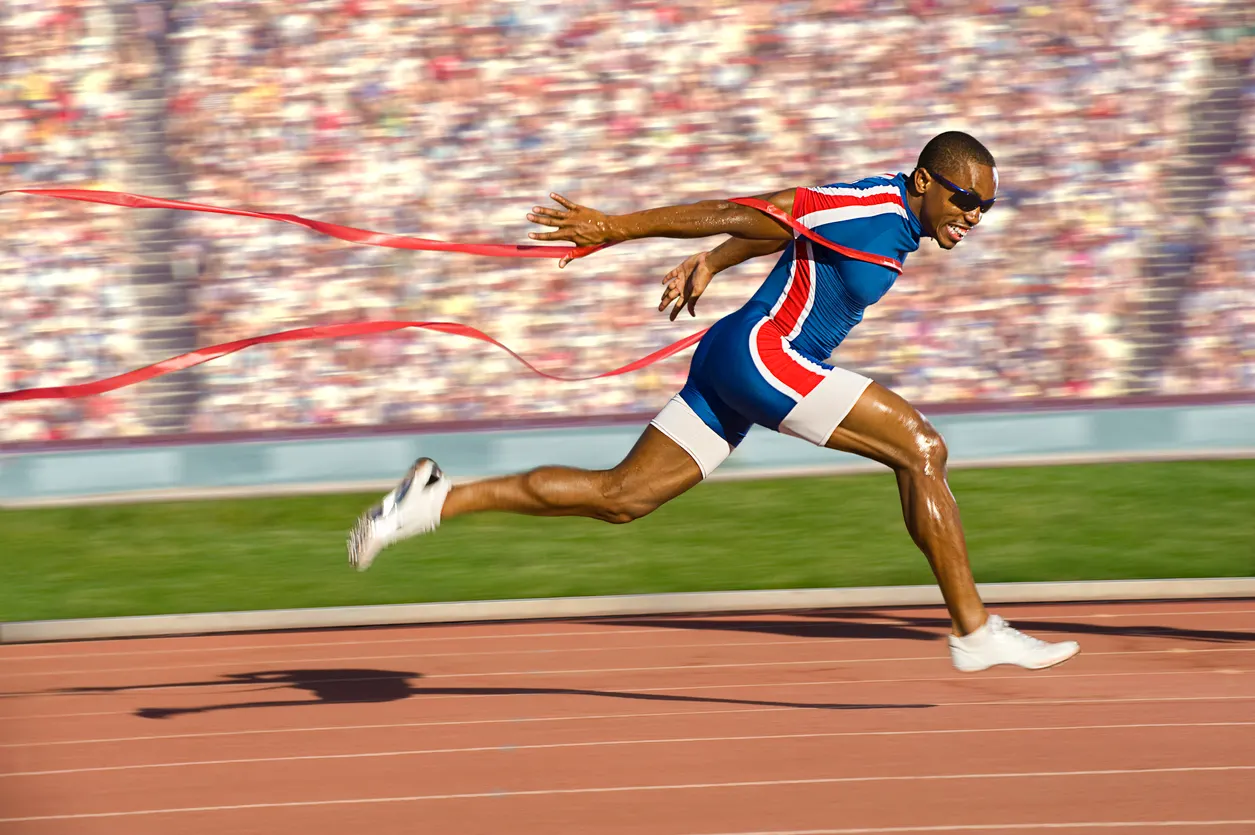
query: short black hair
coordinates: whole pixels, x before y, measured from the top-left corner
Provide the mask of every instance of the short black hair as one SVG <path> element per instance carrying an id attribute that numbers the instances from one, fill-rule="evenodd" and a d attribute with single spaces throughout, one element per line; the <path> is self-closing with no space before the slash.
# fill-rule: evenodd
<path id="1" fill-rule="evenodd" d="M 966 163 L 971 162 L 994 167 L 996 164 L 993 156 L 985 146 L 971 135 L 960 131 L 949 131 L 940 134 L 931 139 L 920 153 L 916 167 L 937 171 L 956 173 L 964 168 Z"/>

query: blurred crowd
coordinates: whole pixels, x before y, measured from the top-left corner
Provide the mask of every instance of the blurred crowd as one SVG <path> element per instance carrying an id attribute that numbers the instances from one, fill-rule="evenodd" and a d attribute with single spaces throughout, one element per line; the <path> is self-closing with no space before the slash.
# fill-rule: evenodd
<path id="1" fill-rule="evenodd" d="M 1178 394 L 1255 391 L 1255 234 L 1255 107 L 1250 107 L 1245 125 L 1247 156 L 1223 169 L 1224 192 L 1207 211 L 1208 234 L 1201 236 L 1200 257 L 1191 273 L 1189 286 L 1181 304 L 1180 331 L 1174 342 L 1172 355 L 1158 383 L 1163 393 Z"/>
<path id="2" fill-rule="evenodd" d="M 1167 370 L 1148 381 L 1139 376 L 1146 309 L 1155 301 L 1148 263 L 1183 210 L 1164 198 L 1165 177 L 1187 151 L 1191 104 L 1214 82 L 1216 61 L 1255 50 L 1255 16 L 1228 0 L 740 0 L 306 0 L 184 0 L 136 3 L 136 33 L 100 0 L 7 0 L 0 14 L 0 184 L 66 184 L 134 191 L 125 157 L 133 80 L 145 72 L 168 72 L 167 154 L 185 200 L 286 211 L 361 227 L 449 240 L 524 242 L 525 213 L 553 190 L 609 213 L 910 169 L 925 140 L 943 129 L 968 129 L 998 157 L 1003 198 L 965 245 L 945 256 L 926 240 L 893 289 L 833 357 L 920 402 L 1115 396 L 1141 390 L 1186 393 L 1255 389 L 1255 141 L 1250 74 L 1245 75 L 1245 150 L 1226 162 L 1224 195 L 1207 203 L 1179 329 L 1166 334 Z M 662 275 L 705 243 L 677 241 L 627 243 L 556 271 L 553 261 L 504 260 L 348 246 L 288 225 L 215 216 L 180 215 L 177 274 L 192 285 L 191 313 L 202 345 L 293 327 L 359 319 L 446 320 L 478 326 L 553 374 L 591 375 L 626 363 L 694 331 L 741 304 L 771 267 L 767 258 L 720 275 L 692 318 L 670 323 L 656 309 Z M 202 367 L 194 431 L 648 412 L 660 407 L 684 380 L 684 357 L 626 376 L 578 383 L 544 381 L 489 345 L 413 331 L 368 339 L 251 349 Z M 11 195 L 0 199 L 0 388 L 79 382 L 157 360 L 142 349 L 143 303 L 127 282 L 137 253 L 126 211 Z M 9 406 L 0 411 L 0 441 L 148 432 L 143 402 L 130 390 L 81 402 Z"/>
<path id="3" fill-rule="evenodd" d="M 99 207 L 7 195 L 0 198 L 0 388 L 10 389 L 77 382 L 112 373 L 141 360 L 137 337 L 141 320 L 127 281 L 135 247 L 128 239 L 128 218 Z M 116 127 L 126 117 L 126 100 L 114 28 L 104 3 L 59 3 L 7 0 L 0 8 L 0 188 L 63 184 L 84 185 L 121 182 L 122 134 Z M 142 433 L 145 419 L 124 396 L 69 403 L 0 407 L 0 441 Z"/>

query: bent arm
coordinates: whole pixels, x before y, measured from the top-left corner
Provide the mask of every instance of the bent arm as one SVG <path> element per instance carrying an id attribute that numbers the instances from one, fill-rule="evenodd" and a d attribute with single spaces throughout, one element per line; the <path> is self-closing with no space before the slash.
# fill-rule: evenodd
<path id="1" fill-rule="evenodd" d="M 709 252 L 702 252 L 688 258 L 680 265 L 669 272 L 662 282 L 666 285 L 658 308 L 660 312 L 674 302 L 675 306 L 670 315 L 673 322 L 686 305 L 691 315 L 695 316 L 695 306 L 715 274 L 752 258 L 781 251 L 788 246 L 789 240 L 731 238 Z"/>
<path id="2" fill-rule="evenodd" d="M 788 246 L 790 240 L 731 238 L 709 252 L 706 262 L 713 275 L 753 258 L 780 252 Z"/>

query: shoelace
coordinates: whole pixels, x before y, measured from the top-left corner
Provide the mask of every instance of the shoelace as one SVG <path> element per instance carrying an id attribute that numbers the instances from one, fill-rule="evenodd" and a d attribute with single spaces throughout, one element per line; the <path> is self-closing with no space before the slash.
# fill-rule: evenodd
<path id="1" fill-rule="evenodd" d="M 999 616 L 993 614 L 990 618 L 991 631 L 1006 633 L 1013 637 L 1017 641 L 1032 647 L 1041 647 L 1048 646 L 1048 643 L 1039 639 L 1035 638 L 1016 629 Z"/>

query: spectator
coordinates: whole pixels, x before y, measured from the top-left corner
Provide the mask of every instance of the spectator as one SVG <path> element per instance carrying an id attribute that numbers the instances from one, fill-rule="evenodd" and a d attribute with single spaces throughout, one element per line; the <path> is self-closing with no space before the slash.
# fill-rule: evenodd
<path id="1" fill-rule="evenodd" d="M 1190 103 L 1203 91 L 1214 61 L 1236 60 L 1249 40 L 1238 11 L 1204 0 L 1065 0 L 1051 4 L 748 0 L 733 7 L 711 0 L 315 0 L 311 2 L 184 0 L 171 16 L 170 150 L 186 179 L 189 200 L 296 212 L 353 225 L 455 240 L 523 240 L 526 210 L 554 190 L 608 211 L 839 180 L 881 170 L 908 170 L 925 139 L 943 128 L 970 129 L 995 151 L 1003 177 L 1003 198 L 967 248 L 944 260 L 926 246 L 835 357 L 922 402 L 1117 396 L 1141 384 L 1140 324 L 1151 295 L 1142 259 L 1180 209 L 1161 198 L 1172 162 L 1185 154 Z M 654 311 L 661 276 L 700 243 L 656 242 L 627 244 L 555 272 L 551 264 L 379 250 L 330 242 L 292 226 L 188 214 L 179 221 L 196 284 L 195 319 L 203 344 L 301 325 L 366 318 L 442 319 L 479 326 L 548 370 L 592 374 L 643 356 L 740 305 L 770 267 L 764 260 L 721 276 L 695 322 L 673 326 Z M 365 340 L 252 349 L 203 367 L 204 395 L 192 429 L 206 431 L 653 411 L 683 382 L 684 360 L 601 382 L 559 384 L 536 378 L 490 346 L 431 334 L 401 333 Z M 127 290 L 126 213 L 7 197 L 2 205 L 0 378 L 6 387 L 84 380 L 155 359 L 136 351 L 142 318 Z M 125 185 L 112 121 L 128 107 L 110 76 L 111 40 L 103 4 L 19 1 L 0 14 L 11 60 L 2 71 L 0 149 L 15 181 Z M 1255 185 L 1249 151 L 1230 173 L 1237 184 L 1213 208 L 1216 231 L 1185 302 L 1187 320 L 1169 372 L 1153 382 L 1165 391 L 1255 388 L 1255 290 L 1248 242 Z M 16 408 L 0 439 L 144 431 L 137 401 L 125 394 L 100 407 Z M 34 36 L 46 19 L 56 18 L 56 37 Z"/>

